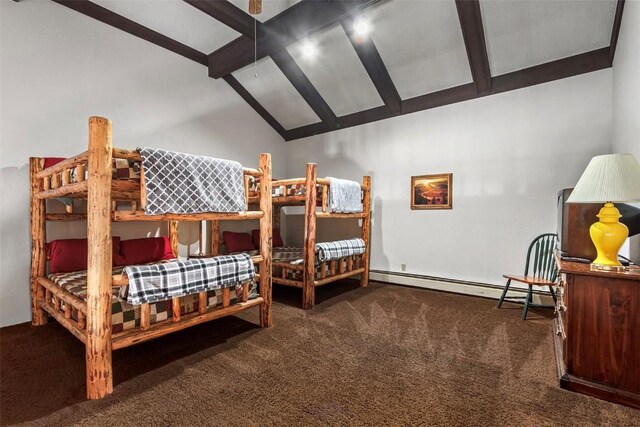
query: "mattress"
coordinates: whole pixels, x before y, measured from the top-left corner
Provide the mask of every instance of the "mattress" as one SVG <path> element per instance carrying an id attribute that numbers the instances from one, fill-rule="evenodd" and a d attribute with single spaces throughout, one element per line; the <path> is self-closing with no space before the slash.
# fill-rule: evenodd
<path id="1" fill-rule="evenodd" d="M 273 248 L 272 257 L 272 262 L 285 262 L 293 264 L 303 264 L 304 260 L 304 249 L 300 248 L 287 246 Z"/>
<path id="2" fill-rule="evenodd" d="M 112 333 L 120 332 L 135 328 L 140 326 L 140 305 L 134 305 L 130 304 L 119 296 L 120 288 L 113 286 L 112 291 Z M 73 272 L 49 274 L 49 279 L 65 290 L 86 301 L 87 291 L 87 270 Z M 151 323 L 157 322 L 172 318 L 173 314 L 171 300 L 168 300 L 150 304 L 151 316 Z M 199 299 L 197 293 L 180 298 L 181 316 L 199 311 Z M 208 291 L 207 308 L 211 308 L 222 304 L 222 288 L 214 291 Z M 242 296 L 242 285 L 235 285 L 230 288 L 230 296 L 232 305 L 237 300 L 236 296 Z M 257 298 L 257 284 L 253 283 L 250 288 L 249 299 Z M 111 274 L 121 274 L 123 267 L 114 267 Z M 72 311 L 72 317 L 77 320 L 77 313 Z"/>

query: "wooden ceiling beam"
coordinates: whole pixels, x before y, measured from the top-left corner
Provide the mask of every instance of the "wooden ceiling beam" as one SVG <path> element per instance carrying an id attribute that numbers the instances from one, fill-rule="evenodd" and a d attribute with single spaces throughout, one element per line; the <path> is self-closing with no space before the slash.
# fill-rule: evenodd
<path id="1" fill-rule="evenodd" d="M 215 79 L 231 73 L 253 62 L 255 58 L 260 59 L 277 52 L 309 35 L 328 27 L 355 12 L 380 0 L 302 0 L 261 25 L 263 31 L 258 33 L 257 46 L 251 38 L 242 36 L 215 51 L 209 55 L 209 75 Z"/>
<path id="2" fill-rule="evenodd" d="M 282 47 L 271 54 L 273 60 L 289 81 L 317 115 L 328 129 L 335 127 L 336 115 L 322 97 L 285 48 Z M 243 21 L 242 25 L 245 31 L 249 31 L 253 34 L 254 24 L 258 35 L 258 41 L 265 34 L 270 33 L 266 29 L 270 24 L 265 24 L 254 22 L 253 18 L 227 1 L 207 0 L 183 0 L 188 3 L 223 23 Z M 222 77 L 244 98 L 252 105 L 261 116 L 265 117 L 266 112 L 253 97 L 248 98 L 249 94 L 230 73 Z M 277 19 L 282 19 L 281 15 L 289 16 L 286 11 L 269 22 L 277 22 Z M 233 19 L 227 19 L 233 13 Z M 270 121 L 276 121 L 270 115 Z M 255 48 L 253 40 L 250 45 Z M 274 127 L 281 135 L 282 132 Z M 315 3 L 307 3 L 311 6 Z M 240 39 L 246 40 L 246 37 Z"/>
<path id="3" fill-rule="evenodd" d="M 478 93 L 487 93 L 491 91 L 491 76 L 486 45 L 480 8 L 479 0 L 456 0 L 456 5 L 471 71 L 472 77 Z"/>
<path id="4" fill-rule="evenodd" d="M 185 2 L 222 23 L 235 30 L 247 37 L 253 40 L 255 39 L 254 26 L 255 22 L 253 17 L 233 4 L 226 0 L 184 0 Z"/>
<path id="5" fill-rule="evenodd" d="M 477 98 L 505 92 L 604 69 L 611 67 L 610 54 L 610 48 L 607 47 L 535 66 L 498 76 L 493 78 L 490 92 L 478 93 L 475 83 L 471 83 L 408 99 L 402 101 L 402 111 L 398 113 L 391 113 L 386 107 L 377 107 L 337 118 L 335 129 L 342 129 L 402 115 L 408 114 Z M 285 131 L 285 140 L 289 141 L 329 132 L 324 123 L 315 123 Z"/>
<path id="6" fill-rule="evenodd" d="M 285 48 L 272 54 L 271 57 L 275 63 L 316 114 L 322 121 L 326 125 L 328 130 L 334 129 L 336 121 L 336 115 L 322 97 Z"/>
<path id="7" fill-rule="evenodd" d="M 164 48 L 206 66 L 208 63 L 207 55 L 168 37 L 96 4 L 86 0 L 52 0 L 55 2 L 82 14 L 88 16 L 106 24 L 126 32 L 132 35 Z"/>
<path id="8" fill-rule="evenodd" d="M 625 2 L 625 0 L 618 0 L 615 13 L 613 27 L 610 42 L 610 60 L 612 64 L 614 59 L 621 23 Z"/>
<path id="9" fill-rule="evenodd" d="M 275 130 L 285 139 L 286 130 L 283 127 L 242 85 L 241 83 L 230 74 L 223 77 L 223 78 L 252 108 Z"/>
<path id="10" fill-rule="evenodd" d="M 491 94 L 495 94 L 548 82 L 608 68 L 612 66 L 610 59 L 610 49 L 607 47 L 557 60 L 509 73 L 494 77 L 492 90 Z"/>
<path id="11" fill-rule="evenodd" d="M 335 125 L 336 115 L 328 105 L 285 48 L 272 53 L 272 58 L 285 76 L 326 126 L 331 128 Z M 183 0 L 187 3 L 206 13 L 216 19 L 228 25 L 242 21 L 240 26 L 245 31 L 250 31 L 252 37 L 254 26 L 259 36 L 264 33 L 265 24 L 254 22 L 253 18 L 227 1 L 209 0 Z M 229 84 L 266 120 L 283 136 L 284 130 L 268 113 L 230 73 L 222 77 Z"/>
<path id="12" fill-rule="evenodd" d="M 361 62 L 379 94 L 386 106 L 392 114 L 399 113 L 402 109 L 402 100 L 376 47 L 369 35 L 360 36 L 355 34 L 353 25 L 355 20 L 351 17 L 341 21 L 342 26 L 357 54 Z"/>
<path id="13" fill-rule="evenodd" d="M 194 61 L 206 66 L 208 65 L 207 55 L 180 43 L 100 6 L 85 0 L 53 0 L 55 2 L 68 7 L 78 12 L 121 30 L 174 52 Z M 277 132 L 284 138 L 285 134 L 285 129 L 267 111 L 233 76 L 229 75 L 224 80 Z"/>

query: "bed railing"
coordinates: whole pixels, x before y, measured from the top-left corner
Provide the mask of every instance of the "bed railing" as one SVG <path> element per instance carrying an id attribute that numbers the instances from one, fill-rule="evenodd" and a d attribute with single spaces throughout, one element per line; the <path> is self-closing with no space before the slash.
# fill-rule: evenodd
<path id="1" fill-rule="evenodd" d="M 292 178 L 294 179 L 273 180 L 272 185 L 274 193 L 276 188 L 281 188 L 279 193 L 283 196 L 274 196 L 273 201 L 274 205 L 304 205 L 307 199 L 306 195 L 309 187 L 307 187 L 306 178 Z M 321 212 L 316 213 L 318 217 L 347 218 L 362 218 L 367 215 L 364 212 L 360 213 L 355 213 L 343 214 L 330 212 L 328 206 L 328 197 L 330 182 L 329 178 L 316 178 L 316 200 L 319 198 L 321 202 L 320 204 Z M 289 191 L 290 186 L 305 185 L 305 194 L 287 195 Z M 362 184 L 363 198 L 366 187 Z"/>
<path id="2" fill-rule="evenodd" d="M 44 164 L 44 159 L 35 159 L 34 167 L 37 171 L 35 175 L 37 189 L 33 195 L 38 199 L 67 198 L 87 198 L 88 184 L 87 176 L 90 171 L 87 166 L 89 159 L 89 150 L 78 155 L 64 160 L 45 169 Z M 113 202 L 112 210 L 117 211 L 117 201 L 130 201 L 132 209 L 119 212 L 113 216 L 113 221 L 157 221 L 161 219 L 169 219 L 169 217 L 163 217 L 144 215 L 145 196 L 144 173 L 141 163 L 141 155 L 138 151 L 113 148 L 111 158 L 128 160 L 139 163 L 140 181 L 125 179 L 113 179 L 111 186 L 111 198 Z M 246 189 L 245 196 L 247 203 L 259 204 L 259 191 L 250 196 L 248 189 L 249 177 L 262 177 L 263 173 L 260 169 L 248 168 L 243 168 Z M 59 214 L 50 214 L 49 220 L 74 220 L 87 219 L 83 214 L 73 214 L 72 205 L 68 205 L 66 210 L 69 215 Z M 235 219 L 239 220 L 254 219 L 259 219 L 260 215 L 256 212 L 248 213 L 222 215 L 224 220 Z M 182 220 L 199 220 L 211 214 L 194 214 L 193 216 L 173 215 Z"/>
<path id="3" fill-rule="evenodd" d="M 315 266 L 314 273 L 314 286 L 320 286 L 345 278 L 364 273 L 364 254 L 358 254 L 334 260 L 321 262 Z M 286 262 L 273 262 L 274 274 L 278 274 L 272 278 L 275 283 L 301 288 L 305 287 L 302 278 L 306 266 L 293 264 Z"/>

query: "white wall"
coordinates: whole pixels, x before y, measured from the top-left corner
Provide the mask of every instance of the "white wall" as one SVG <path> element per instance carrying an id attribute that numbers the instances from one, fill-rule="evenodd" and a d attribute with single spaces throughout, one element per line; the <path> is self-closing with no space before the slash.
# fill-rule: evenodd
<path id="1" fill-rule="evenodd" d="M 630 152 L 640 160 L 640 34 L 640 1 L 626 1 L 613 66 L 613 152 L 625 153 Z"/>
<path id="2" fill-rule="evenodd" d="M 407 272 L 455 279 L 503 284 L 502 273 L 522 273 L 527 246 L 537 234 L 556 231 L 556 197 L 558 189 L 573 186 L 592 156 L 610 152 L 612 125 L 611 69 L 545 84 L 334 132 L 288 143 L 288 176 L 303 176 L 305 162 L 318 162 L 318 175 L 357 179 L 368 173 L 372 176 L 373 219 L 371 269 L 400 272 L 402 263 L 407 264 Z M 453 209 L 441 211 L 411 211 L 410 206 L 410 176 L 445 172 L 453 172 Z M 300 218 L 287 218 L 289 241 L 301 240 L 302 227 Z M 319 240 L 325 239 L 320 229 Z M 325 224 L 325 230 L 333 227 Z"/>
<path id="3" fill-rule="evenodd" d="M 29 289 L 29 272 L 30 258 L 28 156 L 69 156 L 87 150 L 87 117 L 98 114 L 113 120 L 114 146 L 132 148 L 146 145 L 237 160 L 250 167 L 256 167 L 259 152 L 272 152 L 275 173 L 284 174 L 285 143 L 226 83 L 208 78 L 206 67 L 49 1 L 22 1 L 18 3 L 2 0 L 0 4 L 0 100 L 0 185 L 2 193 L 0 210 L 0 327 L 30 320 Z M 127 238 L 158 233 L 157 225 L 117 224 L 113 233 Z M 84 224 L 59 225 L 49 231 L 49 238 L 84 236 Z M 181 235 L 181 244 L 193 244 L 197 238 L 197 230 L 189 229 Z"/>
<path id="4" fill-rule="evenodd" d="M 631 153 L 640 161 L 640 7 L 640 1 L 626 1 L 613 66 L 613 140 L 612 153 Z M 636 262 L 640 264 L 640 235 L 630 238 L 622 252 Z"/>

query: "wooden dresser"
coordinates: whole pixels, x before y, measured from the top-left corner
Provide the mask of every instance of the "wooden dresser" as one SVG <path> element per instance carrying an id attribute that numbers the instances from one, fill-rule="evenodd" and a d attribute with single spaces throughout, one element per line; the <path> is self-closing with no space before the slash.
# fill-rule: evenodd
<path id="1" fill-rule="evenodd" d="M 640 267 L 623 273 L 591 271 L 589 264 L 562 261 L 557 258 L 560 276 L 555 323 L 555 350 L 561 388 L 567 389 L 640 409 Z"/>

